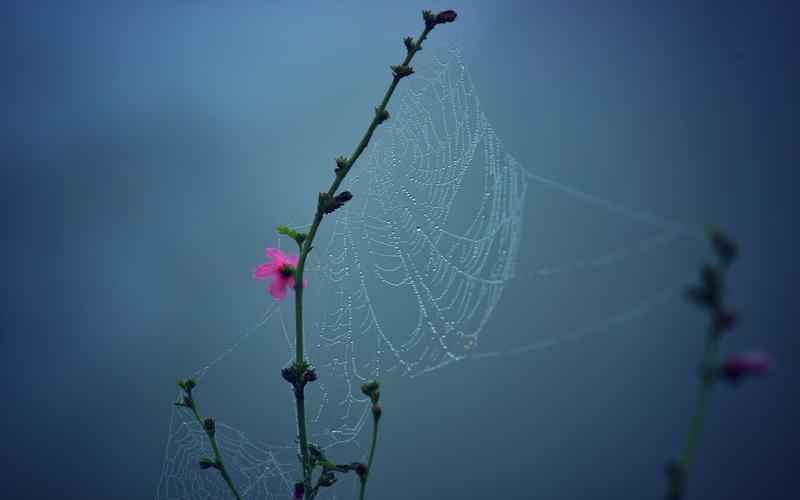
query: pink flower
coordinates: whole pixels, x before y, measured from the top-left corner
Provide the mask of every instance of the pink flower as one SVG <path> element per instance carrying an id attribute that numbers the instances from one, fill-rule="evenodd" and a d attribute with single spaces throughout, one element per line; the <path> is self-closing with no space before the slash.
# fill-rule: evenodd
<path id="1" fill-rule="evenodd" d="M 268 262 L 257 267 L 252 275 L 256 279 L 273 279 L 266 290 L 277 300 L 281 300 L 285 298 L 287 292 L 287 288 L 294 288 L 295 284 L 295 274 L 298 261 L 298 256 L 286 256 L 280 249 L 274 248 L 267 248 L 266 251 Z M 306 286 L 305 280 L 302 286 Z"/>
<path id="2" fill-rule="evenodd" d="M 768 356 L 761 352 L 744 352 L 730 355 L 720 366 L 721 374 L 728 380 L 732 382 L 737 382 L 741 377 L 763 375 L 768 371 L 771 362 Z"/>
<path id="3" fill-rule="evenodd" d="M 294 500 L 302 500 L 304 496 L 305 490 L 304 486 L 302 482 L 298 482 L 294 484 L 293 499 Z"/>

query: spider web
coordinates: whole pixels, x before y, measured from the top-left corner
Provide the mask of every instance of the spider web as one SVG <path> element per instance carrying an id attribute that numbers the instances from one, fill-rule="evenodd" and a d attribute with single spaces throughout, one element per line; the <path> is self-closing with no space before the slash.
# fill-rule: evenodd
<path id="1" fill-rule="evenodd" d="M 628 308 L 583 327 L 503 350 L 481 350 L 489 321 L 510 280 L 515 277 L 529 187 L 533 183 L 568 198 L 657 230 L 636 243 L 571 262 L 544 266 L 527 272 L 525 276 L 548 277 L 611 266 L 696 235 L 694 228 L 625 207 L 530 172 L 508 154 L 484 114 L 459 50 L 450 48 L 438 53 L 426 49 L 427 64 L 420 66 L 393 106 L 391 119 L 383 124 L 344 186 L 356 195 L 348 205 L 325 219 L 309 261 L 308 276 L 313 285 L 306 293 L 308 359 L 316 366 L 321 380 L 307 387 L 310 440 L 325 448 L 350 446 L 362 457 L 358 439 L 369 420 L 369 401 L 358 389 L 365 380 L 420 376 L 458 362 L 525 353 L 579 340 L 639 318 L 678 296 L 679 286 L 667 287 Z M 219 422 L 218 440 L 226 465 L 245 498 L 287 498 L 297 470 L 296 447 L 292 442 L 279 446 L 253 443 L 243 432 Z M 205 435 L 185 408 L 173 408 L 157 499 L 218 499 L 230 494 L 219 476 L 198 468 L 198 458 L 212 455 Z M 266 324 L 280 329 L 286 337 L 288 363 L 293 349 L 293 336 L 286 327 L 292 304 L 273 304 L 253 330 L 242 335 L 233 345 L 194 375 L 200 379 Z"/>

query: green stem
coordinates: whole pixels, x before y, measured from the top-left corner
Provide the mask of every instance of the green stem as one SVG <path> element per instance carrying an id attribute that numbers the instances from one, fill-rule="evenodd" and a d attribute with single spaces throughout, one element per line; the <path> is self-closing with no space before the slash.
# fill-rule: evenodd
<path id="1" fill-rule="evenodd" d="M 694 456 L 701 437 L 706 409 L 712 390 L 714 382 L 713 370 L 714 370 L 717 347 L 718 334 L 712 330 L 707 337 L 702 367 L 701 384 L 686 444 L 680 462 L 685 474 L 688 474 L 688 470 L 694 460 Z"/>
<path id="2" fill-rule="evenodd" d="M 298 365 L 304 362 L 303 287 L 303 278 L 306 259 L 313 247 L 313 241 L 323 217 L 323 213 L 318 207 L 308 234 L 301 245 L 298 263 L 295 273 L 296 354 L 295 360 Z M 333 196 L 354 164 L 366 148 L 374 131 L 381 122 L 380 118 L 394 92 L 401 77 L 394 75 L 392 81 L 375 113 L 370 125 L 347 162 L 347 166 L 338 172 L 332 184 L 327 192 L 329 196 Z M 311 498 L 311 472 L 308 447 L 303 393 L 296 394 L 296 405 L 297 421 L 301 458 L 303 462 L 303 480 L 307 498 Z M 412 48 L 408 50 L 402 65 L 407 66 L 417 52 L 421 49 L 421 44 L 433 28 L 426 27 Z"/>
<path id="3" fill-rule="evenodd" d="M 360 483 L 359 500 L 363 500 L 365 495 L 367 481 L 372 471 L 373 461 L 376 447 L 378 432 L 378 419 L 373 417 L 373 427 L 372 440 L 369 455 L 366 474 L 365 474 Z"/>
<path id="4" fill-rule="evenodd" d="M 223 460 L 215 438 L 214 434 L 207 430 L 204 425 L 202 417 L 198 414 L 197 408 L 193 400 L 190 407 L 200 427 L 204 429 L 211 445 L 217 467 L 222 477 L 237 500 L 241 500 L 241 497 L 234 485 L 230 477 L 225 468 Z"/>

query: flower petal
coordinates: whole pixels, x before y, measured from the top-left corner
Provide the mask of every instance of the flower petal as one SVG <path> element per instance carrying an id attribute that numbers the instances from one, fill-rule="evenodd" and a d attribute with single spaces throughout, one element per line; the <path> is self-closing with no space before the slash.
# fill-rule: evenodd
<path id="1" fill-rule="evenodd" d="M 266 256 L 272 263 L 278 267 L 286 263 L 287 257 L 280 249 L 268 247 L 266 250 Z"/>
<path id="2" fill-rule="evenodd" d="M 261 265 L 259 265 L 254 271 L 252 276 L 256 279 L 266 279 L 276 274 L 277 270 L 272 263 L 266 263 Z"/>
<path id="3" fill-rule="evenodd" d="M 285 298 L 287 293 L 287 281 L 283 279 L 276 279 L 269 284 L 268 290 L 272 297 L 277 300 L 281 300 Z"/>

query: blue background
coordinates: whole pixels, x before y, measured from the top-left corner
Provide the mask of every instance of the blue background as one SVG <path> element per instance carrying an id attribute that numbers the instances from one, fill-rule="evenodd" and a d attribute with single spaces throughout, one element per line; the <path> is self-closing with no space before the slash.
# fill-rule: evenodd
<path id="1" fill-rule="evenodd" d="M 773 352 L 777 367 L 766 379 L 716 391 L 689 487 L 690 498 L 794 498 L 798 439 L 796 301 L 797 258 L 796 17 L 790 2 L 386 2 L 240 2 L 227 7 L 208 2 L 4 2 L 0 16 L 3 118 L 0 122 L 0 192 L 2 291 L 0 350 L 1 497 L 6 498 L 153 498 L 158 483 L 175 379 L 194 371 L 255 322 L 270 300 L 249 276 L 278 224 L 302 222 L 312 214 L 315 193 L 329 184 L 333 157 L 354 147 L 388 81 L 386 66 L 403 57 L 401 38 L 421 29 L 419 10 L 455 8 L 459 21 L 434 31 L 430 38 L 459 40 L 486 115 L 511 154 L 530 170 L 601 197 L 691 224 L 715 222 L 741 241 L 742 255 L 731 276 L 730 300 L 743 316 L 742 326 L 723 343 L 725 352 L 756 347 Z M 386 387 L 384 427 L 369 495 L 373 498 L 660 498 L 664 487 L 663 466 L 682 446 L 694 399 L 705 317 L 678 300 L 653 315 L 601 335 L 531 353 L 460 364 Z M 614 265 L 608 274 L 570 276 L 550 285 L 534 282 L 529 270 L 563 256 L 591 257 L 598 237 L 631 242 L 625 218 L 612 219 L 563 195 L 535 191 L 531 185 L 517 279 L 511 281 L 488 329 L 497 348 L 526 344 L 537 331 L 562 332 L 612 314 L 625 302 L 680 280 L 707 256 L 702 246 L 636 264 Z M 280 359 L 254 378 L 258 397 L 250 408 L 225 408 L 228 421 L 272 442 L 292 418 L 291 401 L 277 376 Z M 252 349 L 284 349 L 283 340 L 262 331 Z M 205 394 L 221 408 L 224 392 Z M 347 483 L 338 497 L 350 497 Z"/>

